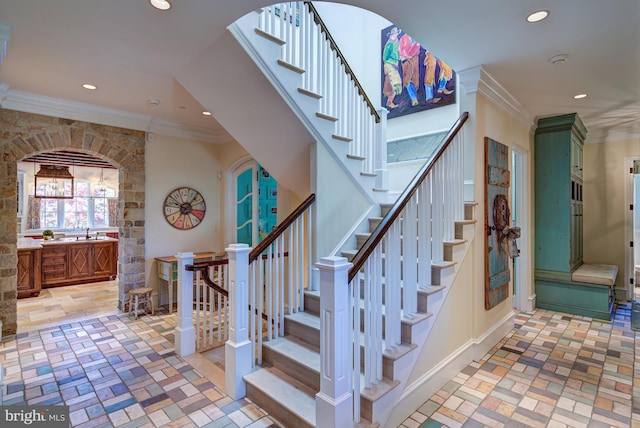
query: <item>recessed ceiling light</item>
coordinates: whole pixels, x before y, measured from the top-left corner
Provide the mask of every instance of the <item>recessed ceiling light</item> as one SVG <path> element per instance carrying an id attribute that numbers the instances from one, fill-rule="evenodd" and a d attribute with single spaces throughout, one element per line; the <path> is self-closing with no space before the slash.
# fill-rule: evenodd
<path id="1" fill-rule="evenodd" d="M 551 57 L 548 61 L 555 65 L 566 63 L 568 59 L 568 55 L 566 54 L 561 54 Z"/>
<path id="2" fill-rule="evenodd" d="M 169 1 L 165 0 L 149 0 L 151 5 L 155 8 L 159 10 L 167 10 L 171 8 L 171 4 Z"/>
<path id="3" fill-rule="evenodd" d="M 202 115 L 209 116 L 213 115 L 212 114 L 212 113 L 208 111 L 204 111 L 203 110 Z"/>
<path id="4" fill-rule="evenodd" d="M 578 94 L 573 96 L 574 99 L 582 99 L 587 97 L 587 94 L 585 93 L 581 93 L 583 94 Z"/>
<path id="5" fill-rule="evenodd" d="M 84 88 L 90 90 L 96 90 L 97 88 L 98 87 L 92 84 L 91 84 L 86 83 L 81 86 Z"/>
<path id="6" fill-rule="evenodd" d="M 150 99 L 147 101 L 149 105 L 156 106 L 160 105 L 160 100 L 156 99 Z"/>
<path id="7" fill-rule="evenodd" d="M 549 14 L 549 10 L 540 10 L 529 14 L 526 18 L 528 22 L 533 23 L 541 21 L 546 18 L 547 18 Z"/>

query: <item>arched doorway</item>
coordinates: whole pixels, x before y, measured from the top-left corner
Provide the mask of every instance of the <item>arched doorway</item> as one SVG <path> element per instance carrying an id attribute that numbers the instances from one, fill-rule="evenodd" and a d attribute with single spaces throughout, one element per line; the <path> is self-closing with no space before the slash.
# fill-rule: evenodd
<path id="1" fill-rule="evenodd" d="M 228 172 L 228 186 L 226 199 L 228 226 L 227 243 L 244 243 L 255 247 L 277 224 L 277 182 L 261 165 L 251 158 L 244 158 L 232 165 Z"/>
<path id="2" fill-rule="evenodd" d="M 118 217 L 116 223 L 119 230 L 118 269 L 119 274 L 118 307 L 122 309 L 127 291 L 144 285 L 145 259 L 144 229 L 145 225 L 144 203 L 145 199 L 145 132 L 2 109 L 0 113 L 0 126 L 3 130 L 0 142 L 0 148 L 3 155 L 0 159 L 0 180 L 6 190 L 2 195 L 2 204 L 0 220 L 0 247 L 3 257 L 0 257 L 0 317 L 3 335 L 15 334 L 17 327 L 17 246 L 17 161 L 47 151 L 64 150 L 86 153 L 108 161 L 119 169 Z"/>

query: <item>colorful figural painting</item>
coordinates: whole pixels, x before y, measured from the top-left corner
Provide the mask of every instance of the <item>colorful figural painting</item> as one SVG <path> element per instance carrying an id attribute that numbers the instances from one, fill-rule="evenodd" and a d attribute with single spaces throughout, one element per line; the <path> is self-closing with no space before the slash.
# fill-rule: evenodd
<path id="1" fill-rule="evenodd" d="M 388 118 L 391 118 L 455 103 L 456 74 L 448 65 L 399 28 L 392 25 L 382 30 L 382 104 L 389 111 Z"/>

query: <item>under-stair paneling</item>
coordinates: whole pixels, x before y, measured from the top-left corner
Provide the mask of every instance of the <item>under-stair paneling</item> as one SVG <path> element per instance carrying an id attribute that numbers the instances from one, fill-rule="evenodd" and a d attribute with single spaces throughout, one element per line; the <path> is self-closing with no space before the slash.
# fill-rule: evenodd
<path id="1" fill-rule="evenodd" d="M 424 398 L 434 394 L 471 362 L 478 359 L 478 355 L 486 352 L 513 327 L 513 311 L 499 321 L 482 337 L 473 337 L 472 326 L 474 318 L 473 311 L 473 301 L 469 297 L 470 289 L 475 286 L 483 288 L 482 278 L 473 283 L 473 260 L 469 253 L 461 262 L 448 294 L 443 301 L 429 303 L 442 305 L 427 337 L 420 337 L 421 343 L 425 344 L 416 358 L 404 388 L 393 407 L 385 426 L 399 426 L 406 417 L 424 403 Z"/>
<path id="2" fill-rule="evenodd" d="M 317 214 L 316 225 L 323 225 L 318 228 L 314 241 L 316 245 L 316 254 L 320 257 L 330 255 L 341 242 L 345 236 L 352 236 L 350 232 L 359 220 L 364 219 L 364 215 L 370 210 L 371 206 L 369 202 L 355 186 L 325 147 L 318 143 L 315 147 L 315 161 L 316 169 L 314 177 L 314 183 L 317 205 Z"/>
<path id="3" fill-rule="evenodd" d="M 309 158 L 310 154 L 310 145 L 314 142 L 313 138 L 270 83 L 230 33 L 226 33 L 194 60 L 178 75 L 177 79 L 216 119 L 251 156 L 263 165 L 277 180 L 280 185 L 291 190 L 300 197 L 306 197 L 310 192 Z"/>

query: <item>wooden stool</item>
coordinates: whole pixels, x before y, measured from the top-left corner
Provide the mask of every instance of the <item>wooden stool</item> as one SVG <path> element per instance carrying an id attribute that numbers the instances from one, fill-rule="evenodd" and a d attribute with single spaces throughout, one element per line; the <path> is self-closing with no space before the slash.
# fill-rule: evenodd
<path id="1" fill-rule="evenodd" d="M 153 302 L 151 296 L 152 288 L 136 288 L 128 291 L 129 299 L 129 309 L 128 313 L 130 314 L 133 308 L 136 320 L 138 317 L 138 313 L 139 305 L 143 305 L 146 314 L 149 307 L 150 307 L 152 316 L 154 313 L 154 307 Z"/>

